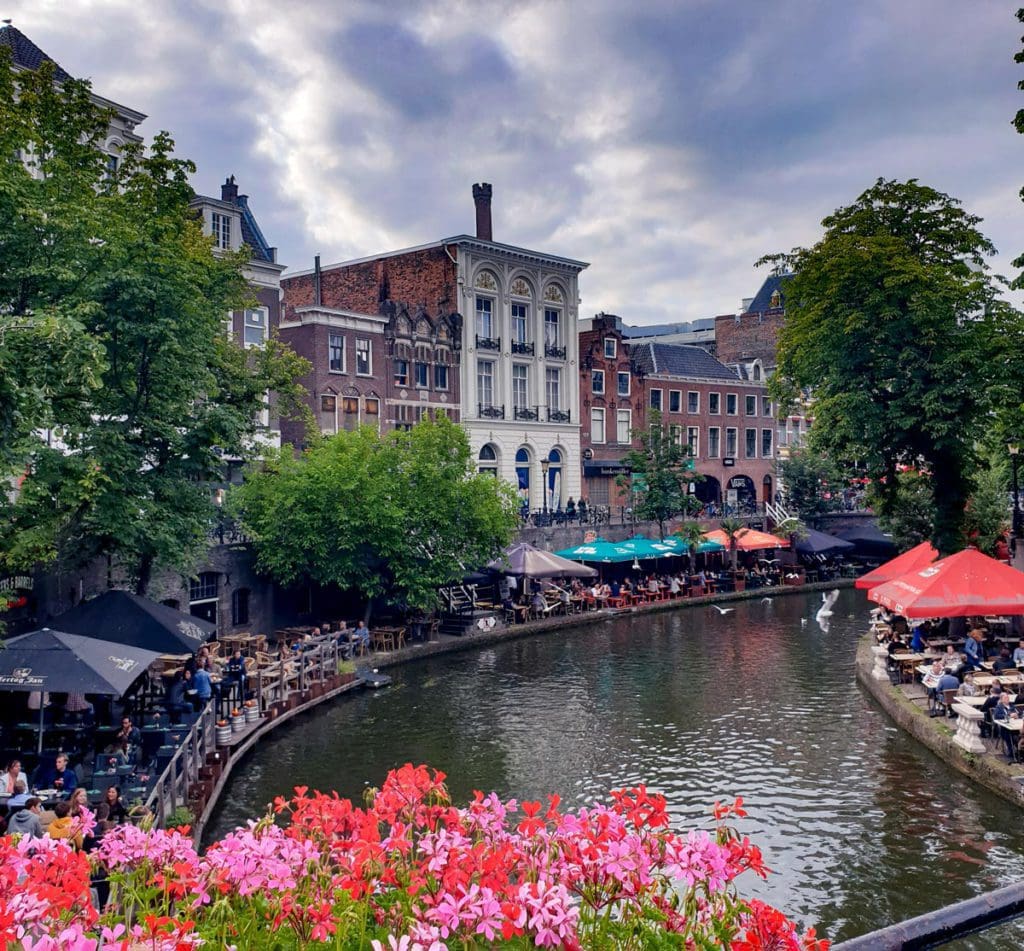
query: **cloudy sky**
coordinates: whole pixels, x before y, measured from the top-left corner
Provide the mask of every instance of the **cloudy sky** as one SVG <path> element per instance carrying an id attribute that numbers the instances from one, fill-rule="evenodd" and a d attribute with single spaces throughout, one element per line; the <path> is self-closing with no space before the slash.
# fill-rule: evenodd
<path id="1" fill-rule="evenodd" d="M 1002 252 L 994 267 L 1005 274 L 1024 247 L 1024 209 L 1016 193 L 1024 183 L 1024 140 L 1009 124 L 1024 95 L 1015 88 L 1024 71 L 1012 61 L 1022 29 L 1012 14 L 1018 4 L 993 0 L 674 0 L 514 0 L 375 0 L 0 0 L 0 11 L 71 73 L 91 79 L 97 92 L 149 114 L 141 132 L 172 131 L 181 153 L 198 162 L 197 189 L 214 195 L 226 174 L 234 173 L 281 260 L 297 270 L 311 265 L 313 253 L 332 263 L 473 231 L 472 182 L 494 183 L 494 239 L 592 262 L 581 282 L 582 316 L 603 310 L 637 323 L 684 320 L 732 311 L 764 278 L 752 265 L 761 254 L 815 241 L 821 218 L 881 177 L 918 178 L 961 199 Z"/>

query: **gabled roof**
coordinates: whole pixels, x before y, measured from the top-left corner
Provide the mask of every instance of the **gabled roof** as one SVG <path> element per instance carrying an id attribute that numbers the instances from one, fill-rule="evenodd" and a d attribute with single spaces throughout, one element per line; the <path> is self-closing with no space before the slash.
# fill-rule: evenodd
<path id="1" fill-rule="evenodd" d="M 776 309 L 772 307 L 771 298 L 775 291 L 779 291 L 781 299 L 781 307 L 785 308 L 785 284 L 794 276 L 790 274 L 783 274 L 781 275 L 770 275 L 764 282 L 747 309 L 747 313 L 756 313 Z"/>
<path id="2" fill-rule="evenodd" d="M 242 243 L 249 247 L 251 251 L 251 259 L 268 263 L 275 263 L 271 247 L 265 238 L 247 202 L 247 196 L 239 195 L 233 199 L 216 198 L 211 196 L 194 194 L 193 203 L 211 204 L 215 206 L 238 208 L 240 214 Z"/>
<path id="3" fill-rule="evenodd" d="M 680 333 L 694 333 L 709 330 L 713 331 L 715 327 L 714 318 L 704 318 L 685 322 L 666 323 L 651 325 L 624 325 L 622 331 L 624 337 L 649 337 Z"/>
<path id="4" fill-rule="evenodd" d="M 738 379 L 736 372 L 710 355 L 705 349 L 696 346 L 677 344 L 644 343 L 631 345 L 630 350 L 633 364 L 647 375 L 663 375 L 691 379 L 720 379 L 734 381 Z"/>
<path id="5" fill-rule="evenodd" d="M 0 46 L 7 46 L 12 52 L 13 66 L 28 70 L 36 70 L 45 62 L 52 62 L 55 67 L 55 77 L 58 82 L 65 82 L 72 79 L 71 75 L 67 72 L 48 55 L 19 30 L 13 26 L 9 25 L 0 28 Z"/>

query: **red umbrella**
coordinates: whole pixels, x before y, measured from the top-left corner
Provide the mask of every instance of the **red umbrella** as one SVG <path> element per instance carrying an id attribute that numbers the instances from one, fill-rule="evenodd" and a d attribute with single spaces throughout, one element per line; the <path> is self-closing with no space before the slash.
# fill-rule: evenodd
<path id="1" fill-rule="evenodd" d="M 861 589 L 869 589 L 905 574 L 922 569 L 933 562 L 938 556 L 938 552 L 930 543 L 926 541 L 901 554 L 857 579 L 854 587 Z"/>
<path id="2" fill-rule="evenodd" d="M 1024 573 L 972 549 L 967 549 L 920 569 L 876 586 L 867 592 L 869 599 L 907 618 L 952 617 L 972 615 L 1024 614 Z"/>

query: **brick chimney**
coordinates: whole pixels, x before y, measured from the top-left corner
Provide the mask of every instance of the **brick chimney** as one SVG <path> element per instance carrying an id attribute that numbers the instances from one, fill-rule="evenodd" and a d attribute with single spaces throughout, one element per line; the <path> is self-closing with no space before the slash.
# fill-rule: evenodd
<path id="1" fill-rule="evenodd" d="M 488 183 L 474 184 L 472 189 L 476 212 L 476 235 L 479 240 L 493 241 L 492 232 L 491 207 L 492 186 Z"/>
<path id="2" fill-rule="evenodd" d="M 235 177 L 231 174 L 222 185 L 222 201 L 235 203 L 238 196 L 238 188 L 235 181 Z"/>

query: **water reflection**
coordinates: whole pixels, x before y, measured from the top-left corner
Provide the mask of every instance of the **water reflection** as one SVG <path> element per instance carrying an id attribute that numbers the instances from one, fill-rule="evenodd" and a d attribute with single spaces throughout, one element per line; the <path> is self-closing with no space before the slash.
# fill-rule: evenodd
<path id="1" fill-rule="evenodd" d="M 852 679 L 856 640 L 867 622 L 863 594 L 845 590 L 819 625 L 820 594 L 743 602 L 727 615 L 702 607 L 653 616 L 624 616 L 572 632 L 516 642 L 397 669 L 392 689 L 358 694 L 279 729 L 237 772 L 210 834 L 220 834 L 298 783 L 359 797 L 366 784 L 377 784 L 387 769 L 408 761 L 429 763 L 447 772 L 454 796 L 465 800 L 475 787 L 531 799 L 556 790 L 570 803 L 582 804 L 625 784 L 643 782 L 667 794 L 674 817 L 685 823 L 703 823 L 714 800 L 744 795 L 750 814 L 742 829 L 760 842 L 775 873 L 764 883 L 749 881 L 747 889 L 839 940 L 1018 879 L 1024 847 L 1019 810 L 976 787 L 895 728 Z M 963 948 L 1017 949 L 1024 943 L 1024 928 L 1018 923 L 956 946 Z"/>

